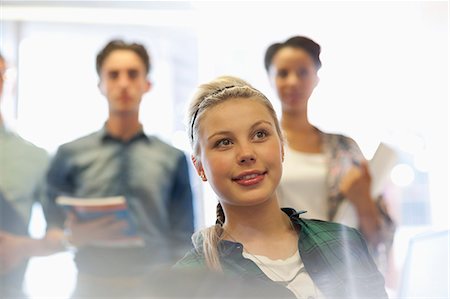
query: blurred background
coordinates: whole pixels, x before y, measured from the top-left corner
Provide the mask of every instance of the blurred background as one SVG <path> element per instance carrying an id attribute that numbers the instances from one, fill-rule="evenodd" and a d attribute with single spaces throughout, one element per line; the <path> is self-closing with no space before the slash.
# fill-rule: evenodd
<path id="1" fill-rule="evenodd" d="M 97 88 L 98 79 L 95 69 L 95 56 L 108 40 L 118 38 L 143 43 L 151 54 L 153 68 L 150 77 L 155 87 L 145 96 L 141 110 L 141 120 L 146 130 L 190 154 L 184 123 L 185 108 L 196 86 L 217 76 L 227 74 L 242 77 L 268 96 L 279 111 L 278 100 L 270 84 L 263 66 L 264 52 L 269 45 L 296 35 L 306 35 L 321 44 L 323 66 L 319 73 L 321 80 L 310 101 L 311 122 L 324 131 L 341 133 L 356 139 L 367 159 L 371 159 L 380 141 L 387 144 L 397 152 L 397 161 L 388 176 L 385 193 L 390 210 L 398 225 L 394 243 L 392 268 L 386 279 L 391 297 L 432 298 L 431 288 L 440 288 L 448 293 L 449 216 L 448 169 L 449 154 L 448 57 L 448 1 L 326 1 L 302 1 L 294 2 L 272 1 L 61 1 L 2 1 L 0 5 L 0 50 L 8 62 L 4 93 L 1 107 L 6 123 L 25 138 L 53 154 L 59 145 L 99 129 L 107 118 L 107 103 Z M 28 267 L 26 289 L 31 298 L 55 297 L 67 298 L 73 288 L 76 271 L 69 253 L 62 253 L 44 258 L 34 258 Z M 192 182 L 196 196 L 196 229 L 212 224 L 215 219 L 216 196 L 194 176 Z M 40 207 L 35 205 L 30 233 L 37 238 L 44 233 L 45 225 Z M 416 283 L 413 273 L 429 274 L 433 286 L 422 279 L 423 286 Z M 430 259 L 443 257 L 437 269 Z"/>

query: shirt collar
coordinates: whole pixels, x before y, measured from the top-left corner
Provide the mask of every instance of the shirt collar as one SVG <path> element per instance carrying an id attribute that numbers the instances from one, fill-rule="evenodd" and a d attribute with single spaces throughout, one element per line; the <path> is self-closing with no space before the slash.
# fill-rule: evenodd
<path id="1" fill-rule="evenodd" d="M 221 240 L 218 245 L 218 249 L 220 256 L 225 257 L 233 254 L 237 254 L 242 255 L 243 249 L 243 245 L 240 243 L 227 240 Z"/>
<path id="2" fill-rule="evenodd" d="M 221 257 L 228 256 L 234 254 L 238 254 L 242 255 L 243 249 L 243 245 L 240 243 L 227 240 L 221 240 L 218 245 L 218 250 Z M 304 222 L 301 220 L 300 215 L 308 212 L 304 210 L 297 211 L 291 208 L 281 208 L 282 211 L 288 215 L 293 223 L 296 227 L 299 233 Z"/>
<path id="3" fill-rule="evenodd" d="M 292 219 L 297 219 L 302 214 L 307 213 L 307 211 L 306 210 L 302 210 L 296 211 L 295 209 L 291 208 L 281 208 L 281 210 L 285 213 Z"/>
<path id="4" fill-rule="evenodd" d="M 118 138 L 111 135 L 108 131 L 106 127 L 106 122 L 105 124 L 100 131 L 100 135 L 102 143 L 103 142 L 112 141 L 124 143 L 131 143 L 138 140 L 142 140 L 145 141 L 150 142 L 150 138 L 145 133 L 143 129 L 143 127 L 131 138 L 127 141 L 125 142 L 122 140 Z"/>

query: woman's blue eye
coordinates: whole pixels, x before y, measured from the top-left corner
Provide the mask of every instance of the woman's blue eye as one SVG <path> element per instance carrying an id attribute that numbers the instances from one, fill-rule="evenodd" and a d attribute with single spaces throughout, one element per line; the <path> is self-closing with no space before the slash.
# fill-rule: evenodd
<path id="1" fill-rule="evenodd" d="M 222 139 L 218 141 L 217 141 L 215 145 L 216 147 L 227 146 L 231 144 L 231 141 L 228 139 Z"/>
<path id="2" fill-rule="evenodd" d="M 266 131 L 258 131 L 255 133 L 255 137 L 258 139 L 261 139 L 267 137 L 267 135 L 268 135 Z"/>

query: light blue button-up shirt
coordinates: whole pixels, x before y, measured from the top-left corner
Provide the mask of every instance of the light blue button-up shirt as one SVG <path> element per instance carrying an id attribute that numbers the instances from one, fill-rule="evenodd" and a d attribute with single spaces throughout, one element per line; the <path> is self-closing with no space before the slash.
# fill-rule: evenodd
<path id="1" fill-rule="evenodd" d="M 113 249 L 93 247 L 82 248 L 76 254 L 75 260 L 79 271 L 97 274 L 132 273 L 144 269 L 150 264 L 171 263 L 185 253 L 186 249 L 191 247 L 190 238 L 194 229 L 193 204 L 187 161 L 183 152 L 152 136 L 148 136 L 141 132 L 128 141 L 123 141 L 113 137 L 104 129 L 69 143 L 60 146 L 50 166 L 47 178 L 47 184 L 50 206 L 45 212 L 49 226 L 57 226 L 62 227 L 64 219 L 63 211 L 54 203 L 56 196 L 63 195 L 84 198 L 90 198 L 114 196 L 125 196 L 133 219 L 137 226 L 138 234 L 145 239 L 146 246 L 142 249 Z"/>
<path id="2" fill-rule="evenodd" d="M 19 214 L 22 219 L 19 220 L 27 225 L 29 221 L 33 203 L 43 199 L 43 183 L 49 160 L 48 155 L 45 150 L 37 147 L 9 130 L 2 124 L 0 124 L 0 191 L 5 199 Z"/>

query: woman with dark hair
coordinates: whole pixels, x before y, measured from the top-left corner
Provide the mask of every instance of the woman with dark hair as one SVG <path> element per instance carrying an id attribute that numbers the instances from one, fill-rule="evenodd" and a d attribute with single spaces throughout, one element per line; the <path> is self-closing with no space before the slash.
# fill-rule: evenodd
<path id="1" fill-rule="evenodd" d="M 280 205 L 308 211 L 305 217 L 338 222 L 358 228 L 364 236 L 375 258 L 381 262 L 392 243 L 395 226 L 387 212 L 382 198 L 372 199 L 370 191 L 371 179 L 365 159 L 357 143 L 349 137 L 337 134 L 325 133 L 310 123 L 308 116 L 308 105 L 310 97 L 319 82 L 318 72 L 322 65 L 320 58 L 321 46 L 306 36 L 294 36 L 284 42 L 271 45 L 266 51 L 264 63 L 272 85 L 276 91 L 281 102 L 282 111 L 281 126 L 287 142 L 285 147 L 286 155 L 282 177 L 278 191 L 281 199 Z"/>
<path id="2" fill-rule="evenodd" d="M 377 269 L 368 251 L 364 240 L 357 230 L 335 223 L 300 218 L 301 213 L 289 208 L 280 209 L 276 191 L 281 177 L 284 149 L 281 131 L 276 114 L 270 102 L 263 94 L 241 79 L 230 77 L 222 77 L 200 86 L 189 108 L 189 136 L 193 150 L 192 160 L 199 176 L 204 182 L 208 181 L 219 199 L 216 224 L 193 235 L 194 248 L 176 265 L 176 269 L 212 270 L 230 277 L 236 277 L 249 284 L 255 280 L 272 285 L 284 286 L 299 298 L 386 298 L 383 277 Z"/>

